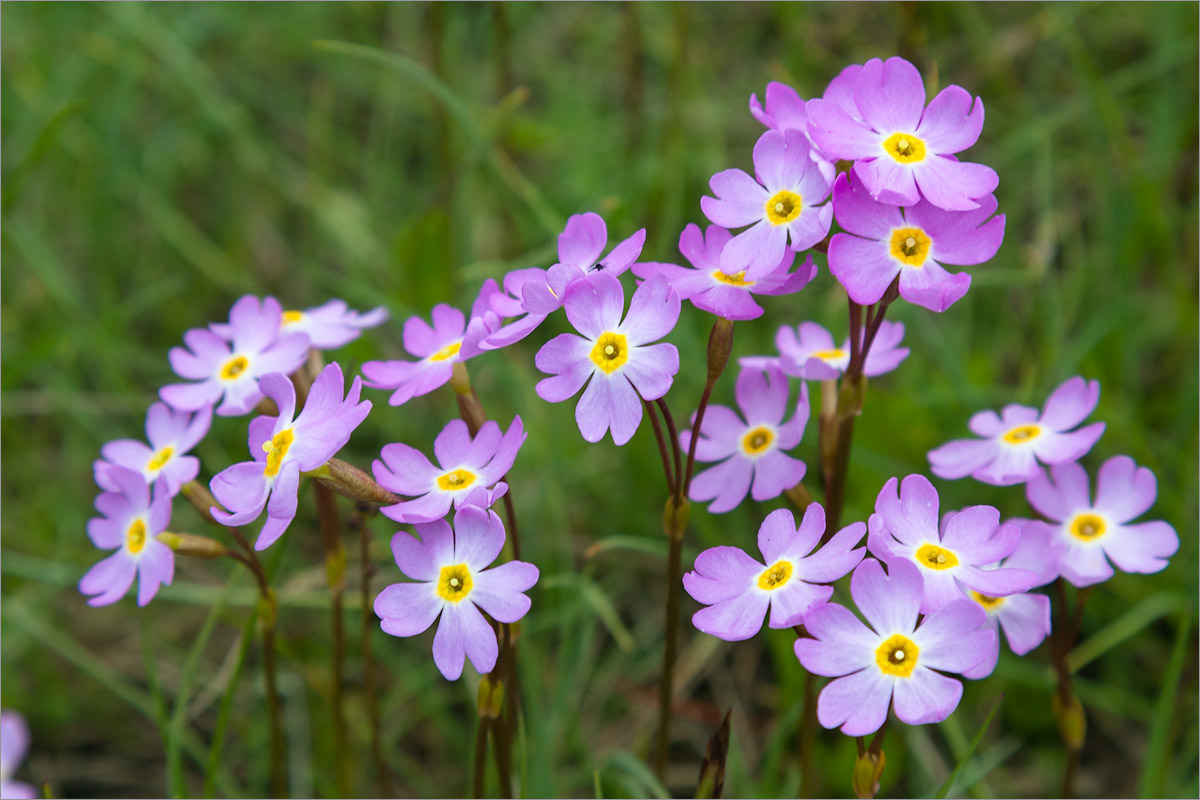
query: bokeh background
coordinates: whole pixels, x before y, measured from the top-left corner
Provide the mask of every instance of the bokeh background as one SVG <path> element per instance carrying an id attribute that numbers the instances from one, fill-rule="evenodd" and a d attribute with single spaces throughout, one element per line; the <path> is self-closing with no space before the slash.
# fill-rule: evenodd
<path id="1" fill-rule="evenodd" d="M 155 796 L 171 791 L 251 796 L 266 792 L 266 723 L 257 650 L 243 638 L 255 598 L 250 579 L 227 564 L 186 562 L 152 604 L 88 609 L 74 584 L 99 556 L 83 533 L 95 492 L 90 465 L 105 440 L 138 436 L 156 388 L 172 379 L 165 353 L 187 329 L 222 319 L 241 293 L 273 294 L 298 309 L 341 296 L 360 309 L 386 304 L 394 320 L 337 353 L 350 372 L 367 359 L 401 357 L 400 323 L 442 301 L 467 306 L 485 278 L 554 260 L 555 237 L 568 215 L 594 209 L 608 220 L 611 241 L 647 227 L 646 260 L 677 260 L 676 241 L 716 170 L 749 166 L 760 127 L 747 112 L 748 95 L 779 79 L 813 97 L 847 64 L 900 53 L 919 66 L 931 90 L 954 82 L 985 98 L 988 123 L 969 157 L 995 167 L 1008 236 L 996 259 L 975 269 L 969 295 L 941 316 L 897 304 L 913 354 L 899 371 L 873 382 L 856 435 L 846 520 L 864 520 L 886 478 L 926 470 L 925 451 L 965 432 L 970 413 L 1014 401 L 1036 404 L 1071 374 L 1100 379 L 1106 433 L 1085 465 L 1124 452 L 1157 473 L 1160 497 L 1150 516 L 1174 523 L 1183 547 L 1162 574 L 1116 577 L 1092 594 L 1083 622 L 1078 689 L 1091 721 L 1078 787 L 1083 796 L 1197 796 L 1197 6 L 1193 4 L 502 4 L 3 4 L 2 137 L 2 703 L 27 715 L 35 741 L 21 778 L 49 782 L 56 796 Z M 624 448 L 582 442 L 569 403 L 551 406 L 534 395 L 536 347 L 568 324 L 560 317 L 519 346 L 469 364 L 488 413 L 505 422 L 520 413 L 530 434 L 511 476 L 526 556 L 543 570 L 522 640 L 525 789 L 530 796 L 691 795 L 704 745 L 727 708 L 734 710 L 727 796 L 796 796 L 800 780 L 796 746 L 802 682 L 787 630 L 734 646 L 683 628 L 673 762 L 664 791 L 644 764 L 653 734 L 666 549 L 659 522 L 665 490 L 648 430 Z M 1048 700 L 1053 681 L 1045 646 L 1020 660 L 1005 652 L 992 679 L 968 685 L 962 706 L 945 724 L 889 731 L 883 793 L 927 797 L 947 778 L 1000 692 L 1003 706 L 954 788 L 956 796 L 1044 796 L 1057 791 L 1063 758 Z M 302 516 L 269 555 L 283 603 L 279 624 L 290 783 L 296 796 L 333 793 L 327 666 L 329 615 L 312 497 L 301 495 Z M 447 684 L 430 660 L 430 635 L 400 641 L 377 632 L 384 742 L 396 792 L 423 796 L 465 793 L 475 719 L 473 678 Z M 430 450 L 434 433 L 456 413 L 448 388 L 393 410 L 372 390 L 376 407 L 345 453 L 363 467 L 392 440 Z M 819 258 L 823 274 L 799 296 L 766 300 L 767 316 L 737 328 L 734 356 L 769 352 L 776 327 L 815 318 L 844 335 L 844 299 Z M 723 517 L 694 509 L 684 560 L 717 543 L 752 547 L 759 520 L 774 506 L 749 502 Z M 673 336 L 685 365 L 668 399 L 679 418 L 691 413 L 702 385 L 706 316 L 687 305 Z M 373 792 L 357 647 L 346 664 L 354 793 Z M 206 478 L 245 455 L 245 419 L 219 419 L 199 450 Z M 848 796 L 853 743 L 833 731 L 820 738 L 818 792 Z M 945 508 L 988 502 L 1009 515 L 1028 515 L 1022 490 L 938 481 Z M 376 587 L 400 579 L 386 549 L 393 523 L 375 521 Z M 209 534 L 191 509 L 178 503 L 172 528 Z M 351 588 L 345 622 L 353 634 L 362 620 Z M 715 402 L 732 403 L 732 373 L 717 388 Z M 799 451 L 812 464 L 814 426 Z M 225 741 L 210 761 L 210 740 L 219 728 Z"/>

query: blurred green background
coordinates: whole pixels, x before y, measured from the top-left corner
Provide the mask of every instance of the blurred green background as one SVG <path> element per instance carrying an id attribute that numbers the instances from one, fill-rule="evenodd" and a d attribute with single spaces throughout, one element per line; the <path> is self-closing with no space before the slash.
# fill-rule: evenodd
<path id="1" fill-rule="evenodd" d="M 866 519 L 886 478 L 926 470 L 925 451 L 965 432 L 970 413 L 1009 402 L 1037 403 L 1073 373 L 1100 379 L 1106 433 L 1085 465 L 1125 452 L 1159 476 L 1159 499 L 1150 516 L 1174 523 L 1183 547 L 1162 574 L 1116 577 L 1095 591 L 1084 616 L 1078 689 L 1091 721 L 1078 790 L 1087 796 L 1197 796 L 1197 8 L 1195 4 L 940 5 L 47 4 L 3 4 L 2 381 L 3 704 L 28 716 L 35 741 L 21 778 L 50 782 L 57 796 L 155 796 L 174 788 L 198 795 L 208 773 L 222 795 L 266 793 L 266 724 L 257 648 L 240 669 L 245 622 L 255 602 L 250 578 L 225 564 L 186 562 L 152 604 L 87 608 L 74 583 L 100 556 L 83 533 L 95 491 L 90 464 L 107 439 L 141 436 L 144 411 L 171 374 L 165 353 L 187 329 L 222 319 L 241 293 L 273 294 L 299 309 L 339 295 L 360 309 L 386 304 L 394 320 L 336 355 L 351 372 L 367 359 L 401 357 L 400 323 L 442 301 L 467 306 L 485 278 L 554 260 L 555 237 L 568 215 L 594 209 L 607 218 L 611 242 L 647 227 L 646 260 L 678 260 L 675 244 L 716 170 L 749 167 L 760 126 L 747 112 L 748 97 L 778 79 L 813 97 L 847 64 L 900 53 L 920 67 L 931 90 L 956 82 L 987 102 L 985 133 L 966 156 L 998 170 L 1007 241 L 994 261 L 972 270 L 973 290 L 944 315 L 898 304 L 913 354 L 899 371 L 873 382 L 856 436 L 846 521 Z M 570 402 L 552 406 L 534 396 L 536 347 L 568 323 L 559 317 L 520 346 L 470 362 L 477 390 L 494 419 L 521 415 L 530 434 L 511 475 L 526 557 L 543 570 L 520 649 L 525 719 L 522 773 L 529 796 L 647 795 L 659 792 L 643 762 L 653 735 L 666 548 L 659 522 L 665 490 L 648 430 L 624 448 L 581 441 Z M 733 645 L 683 626 L 670 792 L 691 797 L 705 743 L 727 708 L 734 712 L 726 796 L 795 796 L 799 785 L 796 733 L 803 680 L 785 630 Z M 889 731 L 884 794 L 927 797 L 949 774 L 1001 691 L 1004 705 L 954 789 L 957 796 L 1043 796 L 1057 792 L 1062 756 L 1048 700 L 1052 682 L 1045 646 L 1020 660 L 1005 652 L 994 677 L 968 686 L 960 709 L 944 724 Z M 300 518 L 269 555 L 284 604 L 278 621 L 291 791 L 299 796 L 334 792 L 328 704 L 328 606 L 312 499 L 302 493 Z M 474 678 L 444 682 L 430 659 L 430 634 L 404 641 L 376 632 L 385 746 L 395 789 L 404 796 L 464 793 L 475 725 Z M 393 410 L 372 390 L 376 406 L 346 455 L 365 468 L 384 443 L 400 440 L 431 452 L 433 433 L 456 413 L 448 388 Z M 801 295 L 766 300 L 767 316 L 737 328 L 734 356 L 768 352 L 777 326 L 815 318 L 844 336 L 844 297 L 823 268 Z M 749 502 L 726 516 L 695 509 L 684 558 L 722 542 L 752 548 L 759 520 L 774 506 Z M 687 305 L 674 335 L 684 367 L 669 398 L 678 419 L 691 413 L 702 385 L 706 316 Z M 373 792 L 357 644 L 352 637 L 346 672 L 354 793 Z M 245 419 L 219 419 L 199 450 L 205 479 L 245 455 Z M 989 502 L 1008 515 L 1028 515 L 1021 489 L 939 482 L 944 509 Z M 819 740 L 820 794 L 849 795 L 853 743 L 830 731 Z M 375 521 L 376 589 L 401 578 L 386 549 L 393 523 Z M 204 768 L 224 698 L 232 705 L 218 770 Z M 178 503 L 172 528 L 209 533 L 191 509 Z M 354 636 L 361 619 L 352 587 L 345 622 Z M 731 404 L 733 375 L 726 375 L 713 400 Z M 812 465 L 814 425 L 799 452 Z M 166 748 L 181 754 L 169 785 Z"/>

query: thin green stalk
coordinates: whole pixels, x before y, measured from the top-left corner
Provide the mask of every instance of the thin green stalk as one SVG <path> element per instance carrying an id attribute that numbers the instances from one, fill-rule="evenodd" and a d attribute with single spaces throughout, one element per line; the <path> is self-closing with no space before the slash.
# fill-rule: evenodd
<path id="1" fill-rule="evenodd" d="M 659 722 L 655 766 L 655 773 L 664 783 L 670 744 L 670 729 L 673 692 L 674 667 L 677 649 L 679 609 L 679 593 L 676 585 L 680 583 L 681 558 L 683 531 L 667 530 L 669 542 L 666 608 L 666 623 L 663 665 L 660 677 L 659 694 Z"/>
<path id="2" fill-rule="evenodd" d="M 332 628 L 332 641 L 330 670 L 335 768 L 335 778 L 339 796 L 349 796 L 349 771 L 343 698 L 344 668 L 344 635 L 343 602 L 344 576 L 346 557 L 339 533 L 339 525 L 335 494 L 329 488 L 314 480 L 313 487 L 318 508 L 319 522 L 325 552 L 327 581 L 331 596 Z"/>
<path id="3" fill-rule="evenodd" d="M 390 778 L 382 751 L 380 710 L 376 695 L 375 674 L 371 643 L 375 622 L 370 599 L 370 578 L 374 571 L 370 558 L 370 546 L 371 536 L 365 513 L 360 513 L 356 518 L 359 531 L 360 553 L 360 600 L 362 608 L 361 640 L 364 692 L 369 717 L 370 745 L 376 776 L 376 792 L 381 797 L 387 797 L 392 794 Z"/>
<path id="4" fill-rule="evenodd" d="M 472 785 L 472 798 L 483 798 L 485 787 L 485 775 L 487 756 L 487 744 L 490 725 L 491 720 L 480 715 L 478 722 L 474 753 Z"/>
<path id="5" fill-rule="evenodd" d="M 257 620 L 257 613 L 251 613 L 244 624 L 239 641 L 239 649 L 235 661 L 233 670 L 218 707 L 218 715 L 211 739 L 202 792 L 204 797 L 209 798 L 216 796 L 215 778 L 220 762 L 234 696 L 239 685 L 244 664 L 249 650 L 249 646 L 254 638 L 254 631 Z"/>

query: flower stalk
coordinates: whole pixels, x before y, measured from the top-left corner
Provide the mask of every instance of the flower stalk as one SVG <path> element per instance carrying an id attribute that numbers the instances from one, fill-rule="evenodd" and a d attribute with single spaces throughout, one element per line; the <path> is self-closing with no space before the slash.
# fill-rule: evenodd
<path id="1" fill-rule="evenodd" d="M 343 599 L 346 553 L 340 539 L 336 498 L 330 487 L 314 481 L 314 489 L 318 510 L 319 523 L 325 554 L 325 563 L 327 582 L 331 596 L 332 622 L 332 641 L 330 671 L 336 784 L 342 797 L 348 795 L 349 774 L 345 724 L 343 692 L 344 674 L 344 634 Z"/>

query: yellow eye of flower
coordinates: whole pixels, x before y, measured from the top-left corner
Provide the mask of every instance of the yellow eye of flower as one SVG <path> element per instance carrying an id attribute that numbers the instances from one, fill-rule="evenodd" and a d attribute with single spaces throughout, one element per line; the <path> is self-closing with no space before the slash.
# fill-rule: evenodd
<path id="1" fill-rule="evenodd" d="M 999 606 L 1004 602 L 1005 598 L 986 595 L 980 593 L 972 590 L 971 595 L 976 601 L 987 610 L 991 610 Z"/>
<path id="2" fill-rule="evenodd" d="M 437 481 L 439 488 L 445 491 L 453 491 L 463 489 L 469 486 L 476 480 L 476 476 L 472 473 L 466 470 L 460 469 L 455 470 L 444 474 L 438 477 Z"/>
<path id="3" fill-rule="evenodd" d="M 444 599 L 450 602 L 457 603 L 469 595 L 473 586 L 473 581 L 466 563 L 457 565 L 442 567 L 437 585 L 437 592 Z"/>
<path id="4" fill-rule="evenodd" d="M 1082 513 L 1073 518 L 1069 527 L 1071 534 L 1084 541 L 1091 541 L 1103 535 L 1106 530 L 1106 524 L 1104 519 L 1097 515 L 1089 513 Z"/>
<path id="5" fill-rule="evenodd" d="M 284 311 L 282 317 L 282 324 L 287 325 L 296 323 L 302 320 L 304 315 L 303 312 L 294 310 Z"/>
<path id="6" fill-rule="evenodd" d="M 1012 429 L 1003 435 L 1003 440 L 1008 443 L 1013 444 L 1019 444 L 1027 442 L 1037 437 L 1040 433 L 1040 427 L 1037 425 L 1023 425 Z"/>
<path id="7" fill-rule="evenodd" d="M 173 448 L 168 446 L 163 448 L 155 453 L 147 464 L 147 470 L 154 472 L 162 468 L 170 459 L 173 453 Z"/>
<path id="8" fill-rule="evenodd" d="M 951 568 L 959 564 L 956 555 L 949 550 L 932 544 L 927 543 L 918 548 L 914 556 L 920 566 L 940 571 Z"/>
<path id="9" fill-rule="evenodd" d="M 788 583 L 792 574 L 793 568 L 790 562 L 781 560 L 772 566 L 767 568 L 760 576 L 757 581 L 759 588 L 769 591 L 773 591 L 780 588 Z"/>
<path id="10" fill-rule="evenodd" d="M 220 377 L 225 380 L 233 380 L 238 378 L 249 366 L 249 362 L 247 358 L 243 356 L 238 356 L 229 360 L 222 368 L 220 373 Z"/>
<path id="11" fill-rule="evenodd" d="M 773 433 L 765 427 L 760 426 L 748 432 L 743 436 L 742 445 L 745 452 L 750 455 L 756 455 L 761 453 L 769 447 L 775 438 Z"/>
<path id="12" fill-rule="evenodd" d="M 877 648 L 876 655 L 877 664 L 883 673 L 905 678 L 909 677 L 917 665 L 919 650 L 916 644 L 903 635 L 895 634 Z"/>
<path id="13" fill-rule="evenodd" d="M 628 359 L 628 349 L 626 337 L 622 334 L 610 332 L 605 332 L 597 340 L 590 354 L 592 361 L 605 373 L 610 374 L 620 368 Z"/>
<path id="14" fill-rule="evenodd" d="M 135 519 L 127 530 L 126 539 L 130 553 L 137 554 L 144 548 L 146 539 L 146 527 L 144 523 L 141 519 Z"/>
<path id="15" fill-rule="evenodd" d="M 712 273 L 712 277 L 719 282 L 732 286 L 739 287 L 747 287 L 755 285 L 756 281 L 745 281 L 745 270 L 732 274 L 723 273 L 721 270 L 717 270 Z"/>
<path id="16" fill-rule="evenodd" d="M 774 225 L 786 224 L 797 218 L 801 213 L 803 205 L 801 195 L 787 190 L 781 190 L 771 197 L 766 203 L 765 208 L 768 220 Z"/>
<path id="17" fill-rule="evenodd" d="M 267 455 L 266 463 L 264 469 L 264 476 L 271 477 L 277 475 L 281 467 L 281 463 L 294 440 L 294 435 L 291 429 L 287 429 L 275 435 L 271 440 L 263 442 L 262 449 Z"/>
<path id="18" fill-rule="evenodd" d="M 883 148 L 895 161 L 906 164 L 918 162 L 924 160 L 926 155 L 926 146 L 922 140 L 910 134 L 900 133 L 895 133 L 883 142 Z"/>
<path id="19" fill-rule="evenodd" d="M 813 352 L 810 356 L 826 361 L 826 362 L 838 360 L 844 358 L 846 355 L 845 351 L 839 348 L 829 350 L 821 350 Z"/>
<path id="20" fill-rule="evenodd" d="M 890 252 L 893 257 L 909 266 L 922 267 L 928 256 L 932 242 L 930 238 L 922 229 L 914 227 L 896 229 L 892 234 Z"/>
<path id="21" fill-rule="evenodd" d="M 461 348 L 461 342 L 456 342 L 447 345 L 429 357 L 431 361 L 442 361 L 450 358 L 457 354 Z"/>

